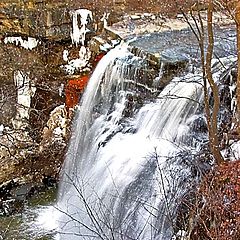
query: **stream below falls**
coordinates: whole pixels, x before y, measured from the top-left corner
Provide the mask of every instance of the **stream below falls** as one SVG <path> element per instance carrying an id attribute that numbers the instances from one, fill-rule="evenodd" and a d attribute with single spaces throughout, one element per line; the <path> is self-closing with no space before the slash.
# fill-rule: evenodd
<path id="1" fill-rule="evenodd" d="M 56 188 L 52 188 L 37 194 L 25 203 L 23 212 L 9 216 L 0 216 L 0 239 L 3 240 L 38 240 L 50 240 L 55 239 L 55 230 L 57 227 L 57 211 L 55 211 L 54 205 L 56 202 L 56 198 L 57 192 Z"/>

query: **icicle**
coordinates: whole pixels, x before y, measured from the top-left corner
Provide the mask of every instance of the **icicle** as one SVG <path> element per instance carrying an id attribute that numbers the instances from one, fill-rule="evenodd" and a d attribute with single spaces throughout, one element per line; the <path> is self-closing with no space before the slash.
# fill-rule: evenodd
<path id="1" fill-rule="evenodd" d="M 22 37 L 7 37 L 4 39 L 4 43 L 7 44 L 9 43 L 14 44 L 15 42 L 16 46 L 20 46 L 26 49 L 32 50 L 33 48 L 37 47 L 40 42 L 38 42 L 40 41 L 34 38 L 30 37 L 29 36 L 27 40 L 23 40 Z"/>
<path id="2" fill-rule="evenodd" d="M 77 45 L 81 42 L 82 45 L 84 45 L 85 39 L 86 37 L 86 33 L 90 31 L 89 30 L 87 27 L 88 21 L 93 19 L 92 17 L 92 13 L 90 10 L 84 9 L 79 9 L 71 13 L 72 17 L 73 31 L 71 34 L 72 44 L 73 42 L 76 46 Z M 78 21 L 78 16 L 80 16 L 81 26 L 79 26 Z"/>
<path id="3" fill-rule="evenodd" d="M 68 62 L 68 57 L 69 53 L 68 50 L 64 50 L 63 53 L 63 60 L 67 62 Z"/>
<path id="4" fill-rule="evenodd" d="M 15 119 L 12 120 L 14 127 L 18 129 L 24 126 L 24 120 L 29 119 L 29 110 L 31 102 L 31 97 L 35 94 L 36 88 L 33 86 L 31 86 L 30 80 L 27 75 L 20 71 L 16 71 L 15 73 L 14 71 L 14 81 L 17 88 L 17 113 Z"/>
<path id="5" fill-rule="evenodd" d="M 108 21 L 107 23 L 110 13 L 104 13 L 103 18 L 102 16 L 101 21 L 103 22 L 103 26 L 105 29 L 108 25 Z"/>

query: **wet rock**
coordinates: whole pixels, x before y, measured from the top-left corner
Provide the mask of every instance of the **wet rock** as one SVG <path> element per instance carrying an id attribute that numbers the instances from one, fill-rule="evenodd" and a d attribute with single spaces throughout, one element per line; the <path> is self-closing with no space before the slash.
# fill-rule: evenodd
<path id="1" fill-rule="evenodd" d="M 163 51 L 162 50 L 160 61 L 164 63 L 166 63 L 170 65 L 174 65 L 178 66 L 185 65 L 189 62 L 189 58 L 183 53 L 181 51 L 177 51 L 177 49 L 167 49 Z"/>
<path id="2" fill-rule="evenodd" d="M 15 180 L 11 180 L 9 181 L 8 181 L 0 185 L 0 199 L 3 200 L 4 200 L 12 196 L 11 191 L 12 189 L 18 185 L 17 182 L 13 181 Z"/>
<path id="3" fill-rule="evenodd" d="M 50 175 L 43 174 L 41 183 L 26 183 L 19 179 L 6 182 L 1 185 L 0 186 L 0 216 L 9 216 L 16 213 L 20 213 L 23 209 L 28 200 L 32 198 L 38 194 L 42 192 L 45 192 L 48 188 L 55 187 L 56 187 L 57 183 L 57 178 Z"/>
<path id="4" fill-rule="evenodd" d="M 188 124 L 190 125 L 190 132 L 197 133 L 206 133 L 207 135 L 208 130 L 206 120 L 204 116 L 201 115 L 197 116 L 198 115 L 194 116 Z"/>
<path id="5" fill-rule="evenodd" d="M 8 216 L 21 211 L 23 209 L 24 201 L 27 197 L 31 196 L 28 194 L 30 194 L 31 188 L 28 187 L 24 185 L 21 186 L 17 181 L 13 180 L 7 182 L 2 184 L 0 187 L 0 215 Z"/>
<path id="6" fill-rule="evenodd" d="M 23 184 L 19 186 L 13 189 L 12 188 L 11 194 L 12 198 L 13 198 L 19 201 L 24 201 L 28 199 L 38 192 L 38 187 L 36 185 L 32 184 Z"/>
<path id="7" fill-rule="evenodd" d="M 227 69 L 223 73 L 220 77 L 218 82 L 217 83 L 217 84 L 219 88 L 219 95 L 222 109 L 223 108 L 224 108 L 233 113 L 236 106 L 234 106 L 234 96 L 236 100 L 236 85 L 237 81 L 236 70 L 236 63 L 234 63 Z"/>
<path id="8" fill-rule="evenodd" d="M 173 42 L 171 46 L 169 42 L 173 37 L 180 38 L 184 38 L 186 34 L 187 35 L 191 36 L 191 33 L 184 31 L 177 31 L 172 33 L 173 36 L 168 32 L 163 34 L 164 33 L 156 33 L 148 34 L 141 36 L 137 36 L 136 39 L 130 42 L 130 51 L 135 55 L 142 58 L 146 59 L 150 66 L 158 70 L 159 74 L 152 83 L 155 88 L 162 89 L 166 86 L 173 77 L 178 75 L 182 73 L 188 66 L 189 62 L 191 58 L 191 50 L 189 51 L 187 46 L 181 44 L 181 47 L 179 47 L 179 43 Z"/>
<path id="9" fill-rule="evenodd" d="M 42 182 L 44 185 L 44 186 L 48 188 L 48 187 L 52 187 L 56 186 L 57 182 L 56 178 L 48 175 L 44 175 L 42 181 Z"/>
<path id="10" fill-rule="evenodd" d="M 23 201 L 17 199 L 11 198 L 13 199 L 10 199 L 3 201 L 0 200 L 0 217 L 1 215 L 4 216 L 9 216 L 15 213 L 21 212 L 23 209 L 24 205 Z"/>

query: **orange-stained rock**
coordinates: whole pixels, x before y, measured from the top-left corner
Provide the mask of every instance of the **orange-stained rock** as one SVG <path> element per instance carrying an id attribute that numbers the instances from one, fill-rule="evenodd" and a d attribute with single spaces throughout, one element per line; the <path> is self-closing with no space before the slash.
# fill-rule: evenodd
<path id="1" fill-rule="evenodd" d="M 66 99 L 66 107 L 67 109 L 75 107 L 78 104 L 80 96 L 84 89 L 87 84 L 89 77 L 90 76 L 86 75 L 78 78 L 72 79 L 71 78 L 68 82 L 65 89 Z M 96 56 L 92 64 L 93 66 L 93 68 L 95 68 L 97 64 L 102 58 L 105 54 L 106 53 L 101 53 L 97 55 Z"/>
<path id="2" fill-rule="evenodd" d="M 100 53 L 95 57 L 94 62 L 98 63 L 103 57 L 105 54 L 106 53 Z"/>
<path id="3" fill-rule="evenodd" d="M 92 63 L 92 67 L 95 68 L 99 61 L 102 59 L 105 54 L 106 53 L 100 52 L 102 53 L 97 54 L 94 59 Z"/>
<path id="4" fill-rule="evenodd" d="M 84 89 L 89 79 L 89 76 L 86 75 L 79 78 L 69 80 L 66 87 L 65 91 L 66 97 L 66 105 L 67 109 L 75 107 L 78 104 L 80 96 Z"/>

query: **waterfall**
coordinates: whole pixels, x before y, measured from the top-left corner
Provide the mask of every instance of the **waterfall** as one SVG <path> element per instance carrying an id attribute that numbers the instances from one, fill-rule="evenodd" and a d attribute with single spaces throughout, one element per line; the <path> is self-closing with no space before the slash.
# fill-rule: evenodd
<path id="1" fill-rule="evenodd" d="M 186 164 L 187 160 L 192 152 L 198 148 L 193 136 L 188 135 L 190 128 L 189 119 L 193 119 L 198 110 L 202 95 L 202 87 L 197 81 L 198 76 L 188 73 L 183 76 L 174 78 L 159 95 L 155 95 L 155 88 L 151 89 L 152 96 L 150 100 L 145 98 L 139 99 L 142 90 L 137 90 L 139 83 L 138 71 L 133 63 L 143 61 L 129 52 L 126 46 L 119 46 L 112 50 L 100 61 L 91 78 L 79 105 L 74 123 L 70 144 L 63 168 L 57 207 L 61 213 L 59 221 L 59 239 L 171 239 L 173 234 L 173 225 L 176 220 L 176 213 L 179 199 L 187 192 L 187 188 L 191 188 L 192 178 L 191 167 Z M 185 163 L 182 162 L 181 158 L 185 158 Z"/>

